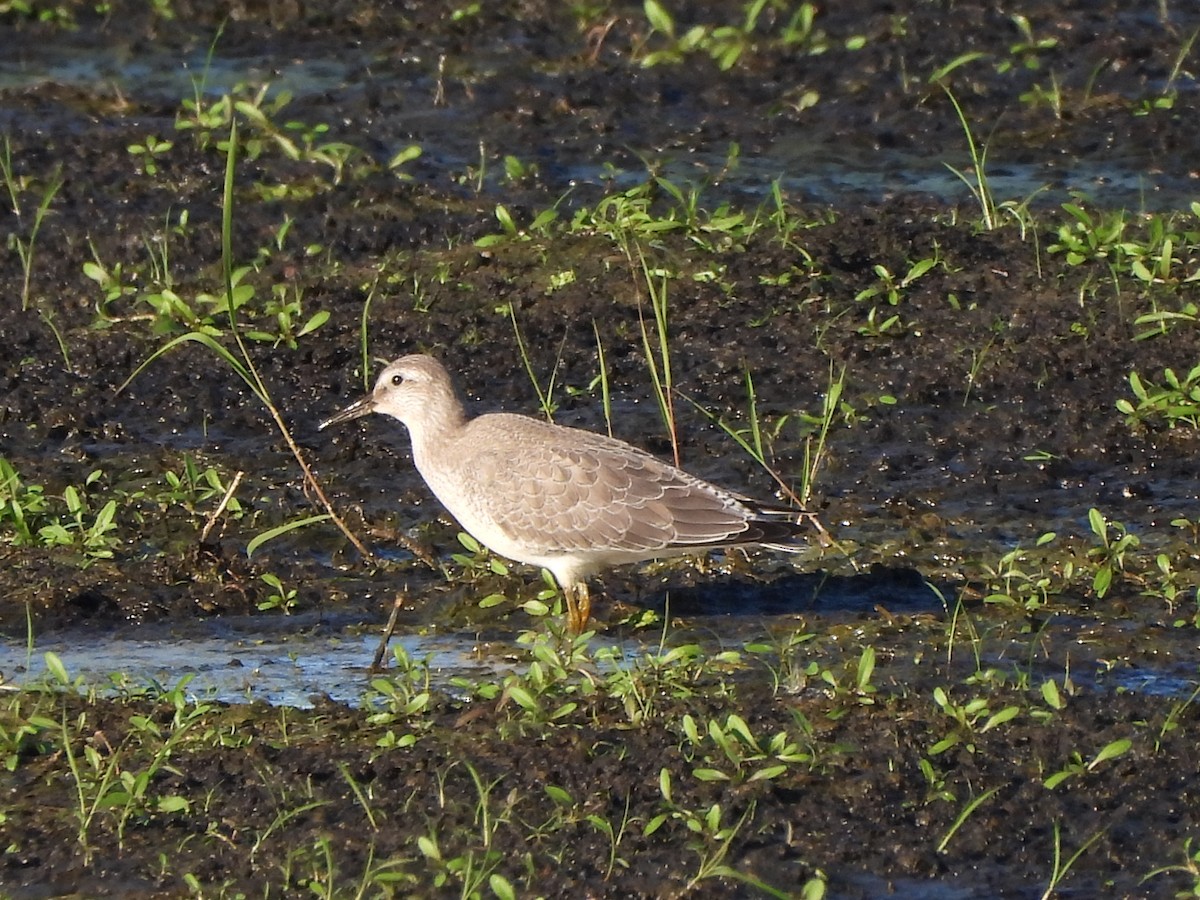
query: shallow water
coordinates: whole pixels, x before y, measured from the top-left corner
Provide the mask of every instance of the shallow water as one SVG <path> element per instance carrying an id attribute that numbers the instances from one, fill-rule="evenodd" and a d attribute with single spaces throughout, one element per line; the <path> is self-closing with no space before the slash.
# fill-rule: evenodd
<path id="1" fill-rule="evenodd" d="M 380 65 L 373 51 L 338 48 L 336 56 L 321 42 L 307 46 L 303 56 L 281 61 L 275 54 L 229 56 L 199 48 L 165 51 L 152 47 L 99 46 L 85 40 L 26 45 L 0 61 L 0 90 L 21 91 L 49 87 L 135 96 L 140 102 L 169 103 L 198 96 L 207 103 L 244 86 L 268 86 L 267 104 L 286 92 L 297 110 L 311 106 L 328 111 L 332 96 L 358 103 L 366 79 L 373 90 L 399 99 L 408 108 L 395 112 L 421 131 L 423 151 L 448 169 L 477 163 L 475 140 L 462 141 L 473 132 L 471 119 L 450 106 L 431 112 L 426 97 L 433 87 L 421 63 Z M 885 200 L 898 195 L 921 195 L 953 203 L 970 203 L 978 183 L 972 174 L 970 155 L 950 153 L 943 157 L 925 152 L 832 140 L 819 129 L 788 129 L 728 168 L 725 154 L 693 149 L 681 160 L 665 159 L 661 173 L 684 184 L 720 175 L 721 189 L 733 196 L 762 197 L 776 179 L 785 192 L 819 204 Z M 1194 194 L 1195 175 L 1160 165 L 1147 155 L 1125 154 L 1042 157 L 1029 161 L 993 161 L 986 171 L 991 192 L 996 198 L 1031 199 L 1036 207 L 1047 208 L 1080 197 L 1101 198 L 1106 206 L 1148 211 L 1176 209 Z M 620 172 L 587 159 L 560 154 L 553 162 L 556 176 L 569 186 L 609 183 L 626 189 L 642 182 L 644 172 Z M 380 154 L 389 156 L 405 146 L 399 139 Z M 477 68 L 475 78 L 494 77 L 497 73 Z M 1181 89 L 1195 91 L 1197 85 L 1184 78 Z M 173 131 L 173 121 L 161 122 L 165 135 Z M 949 166 L 967 175 L 969 187 Z M 489 177 L 501 188 L 499 171 Z"/>
<path id="2" fill-rule="evenodd" d="M 104 631 L 77 629 L 42 635 L 31 646 L 10 640 L 0 643 L 0 674 L 9 685 L 41 683 L 47 676 L 44 653 L 56 653 L 71 677 L 110 696 L 145 687 L 171 687 L 187 677 L 189 695 L 229 703 L 265 702 L 272 705 L 306 709 L 322 698 L 360 707 L 374 673 L 368 668 L 381 639 L 379 631 L 303 613 L 293 617 L 226 617 L 173 625 L 158 623 Z M 1015 666 L 1026 669 L 1035 684 L 1045 677 L 1099 690 L 1186 699 L 1200 689 L 1200 647 L 1190 629 L 1146 628 L 1116 621 L 1101 627 L 1086 621 L 1057 621 L 1048 632 L 1054 638 L 1031 658 L 1029 637 L 1020 634 L 990 644 L 980 663 L 1004 672 Z M 699 608 L 665 645 L 660 636 L 613 638 L 601 634 L 591 641 L 592 652 L 603 647 L 606 661 L 595 663 L 601 673 L 613 665 L 633 666 L 682 642 L 695 643 L 705 656 L 773 640 L 789 622 L 771 609 L 772 594 L 759 589 L 726 596 L 727 605 L 739 607 L 736 615 L 707 615 L 703 609 L 717 604 L 720 590 L 706 587 L 691 596 L 686 589 L 676 592 L 676 602 Z M 458 677 L 493 683 L 529 667 L 529 652 L 512 637 L 490 631 L 485 640 L 477 632 L 397 633 L 390 642 L 383 668 L 393 666 L 395 650 L 427 665 L 431 687 L 453 696 L 460 692 L 451 682 Z M 906 602 L 903 592 L 890 589 L 883 600 L 877 585 L 854 594 L 851 580 L 821 597 L 820 627 L 827 632 L 853 634 L 862 626 L 859 613 L 882 599 L 891 612 L 933 611 L 928 593 L 914 592 Z M 917 629 L 907 634 L 889 634 L 886 642 L 892 662 L 880 669 L 893 682 L 916 682 L 930 635 Z M 797 634 L 814 624 L 811 617 L 795 621 Z M 969 654 L 959 649 L 960 669 Z M 868 644 L 869 629 L 858 636 Z M 748 666 L 753 656 L 742 654 Z"/>
<path id="3" fill-rule="evenodd" d="M 368 668 L 379 641 L 378 634 L 299 622 L 268 627 L 261 618 L 241 620 L 227 618 L 218 621 L 189 624 L 183 637 L 178 628 L 150 625 L 118 634 L 97 635 L 81 632 L 48 635 L 38 640 L 32 650 L 10 641 L 0 645 L 0 669 L 10 685 L 42 681 L 46 673 L 43 653 L 56 653 L 71 676 L 110 693 L 150 686 L 170 687 L 189 677 L 188 694 L 230 703 L 263 702 L 280 706 L 310 708 L 316 696 L 355 706 L 360 705 L 372 675 Z M 483 661 L 472 640 L 451 635 L 430 637 L 399 635 L 392 640 L 413 659 L 428 659 L 432 677 L 444 688 L 456 675 L 492 675 L 499 665 Z"/>

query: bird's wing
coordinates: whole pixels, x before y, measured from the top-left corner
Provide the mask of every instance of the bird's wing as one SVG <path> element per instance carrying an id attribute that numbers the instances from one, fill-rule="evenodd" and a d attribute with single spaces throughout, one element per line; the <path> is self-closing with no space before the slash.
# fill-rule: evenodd
<path id="1" fill-rule="evenodd" d="M 522 441 L 523 452 L 515 454 L 501 442 L 473 454 L 473 472 L 462 474 L 476 482 L 473 496 L 486 498 L 488 516 L 511 538 L 548 554 L 605 551 L 649 555 L 671 547 L 719 545 L 741 540 L 753 513 L 732 494 L 688 474 L 622 442 L 578 430 L 546 426 L 546 441 Z"/>

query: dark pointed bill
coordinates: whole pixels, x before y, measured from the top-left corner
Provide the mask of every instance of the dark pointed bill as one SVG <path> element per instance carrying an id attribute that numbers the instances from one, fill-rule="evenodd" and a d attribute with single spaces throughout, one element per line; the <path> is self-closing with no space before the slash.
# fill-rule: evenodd
<path id="1" fill-rule="evenodd" d="M 327 427 L 371 414 L 375 411 L 375 401 L 373 395 L 367 395 L 320 423 L 318 429 L 323 430 Z"/>

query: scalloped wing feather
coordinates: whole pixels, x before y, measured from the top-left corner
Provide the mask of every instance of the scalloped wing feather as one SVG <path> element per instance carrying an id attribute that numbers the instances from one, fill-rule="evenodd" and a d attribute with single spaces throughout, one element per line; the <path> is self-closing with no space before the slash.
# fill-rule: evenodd
<path id="1" fill-rule="evenodd" d="M 503 416 L 485 416 L 471 422 L 472 440 L 491 448 L 473 453 L 474 468 L 461 476 L 475 483 L 468 493 L 479 501 L 489 518 L 512 540 L 543 554 L 584 553 L 654 554 L 674 548 L 716 546 L 755 541 L 755 511 L 734 494 L 700 480 L 625 443 L 601 435 L 524 420 L 520 422 L 522 454 L 511 454 L 512 424 Z M 545 433 L 543 441 L 530 440 L 530 425 Z"/>

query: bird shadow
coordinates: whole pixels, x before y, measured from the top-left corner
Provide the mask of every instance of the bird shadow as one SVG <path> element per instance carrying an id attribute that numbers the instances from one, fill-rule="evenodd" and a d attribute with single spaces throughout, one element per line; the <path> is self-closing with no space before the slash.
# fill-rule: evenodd
<path id="1" fill-rule="evenodd" d="M 634 600 L 633 605 L 681 616 L 762 616 L 813 613 L 861 612 L 881 606 L 890 611 L 913 614 L 944 611 L 943 593 L 914 568 L 876 566 L 867 572 L 851 575 L 839 575 L 823 572 L 789 574 L 766 582 L 755 581 L 734 576 L 692 584 L 671 584 Z"/>

